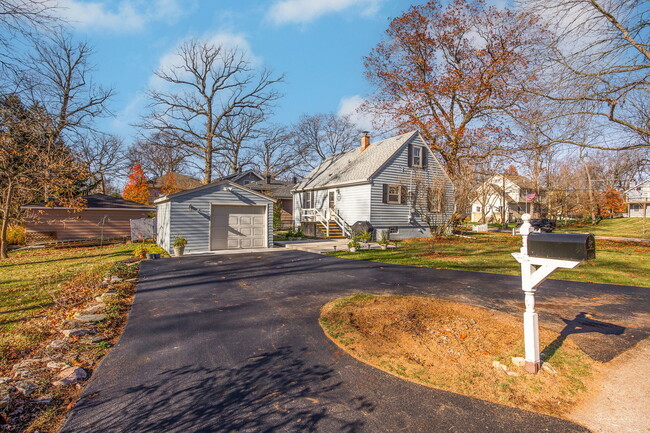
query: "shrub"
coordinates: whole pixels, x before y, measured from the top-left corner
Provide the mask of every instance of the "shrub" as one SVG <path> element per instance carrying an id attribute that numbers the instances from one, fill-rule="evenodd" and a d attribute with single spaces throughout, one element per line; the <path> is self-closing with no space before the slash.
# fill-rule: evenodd
<path id="1" fill-rule="evenodd" d="M 25 227 L 22 225 L 14 224 L 10 224 L 7 228 L 7 240 L 8 244 L 12 245 L 25 245 Z"/>

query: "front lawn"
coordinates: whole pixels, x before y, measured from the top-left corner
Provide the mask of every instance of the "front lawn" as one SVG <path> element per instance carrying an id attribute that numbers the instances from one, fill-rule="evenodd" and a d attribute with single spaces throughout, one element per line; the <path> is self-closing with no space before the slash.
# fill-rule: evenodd
<path id="1" fill-rule="evenodd" d="M 87 293 L 90 289 L 94 289 L 103 276 L 104 272 L 116 262 L 131 257 L 135 244 L 122 244 L 100 247 L 88 247 L 57 249 L 42 249 L 16 252 L 10 253 L 9 259 L 0 260 L 0 368 L 25 355 L 49 335 L 51 330 L 50 315 L 54 310 L 60 310 L 91 294 Z"/>
<path id="2" fill-rule="evenodd" d="M 444 269 L 450 269 L 512 275 L 520 275 L 520 266 L 510 254 L 518 251 L 521 246 L 521 237 L 503 233 L 492 233 L 461 237 L 452 237 L 436 240 L 426 238 L 400 241 L 396 242 L 399 248 L 383 250 L 363 250 L 355 253 L 337 252 L 331 254 L 339 257 L 388 263 Z M 576 269 L 556 271 L 551 278 L 579 281 L 650 287 L 650 244 L 626 243 L 596 240 L 597 251 L 595 260 L 584 263 Z"/>
<path id="3" fill-rule="evenodd" d="M 581 233 L 591 233 L 597 236 L 630 237 L 635 238 L 643 238 L 650 239 L 650 218 L 645 219 L 643 218 L 616 218 L 601 220 L 598 224 L 592 225 L 589 223 L 580 223 L 564 226 L 558 225 L 556 232 Z M 643 232 L 644 224 L 646 229 L 645 233 Z"/>

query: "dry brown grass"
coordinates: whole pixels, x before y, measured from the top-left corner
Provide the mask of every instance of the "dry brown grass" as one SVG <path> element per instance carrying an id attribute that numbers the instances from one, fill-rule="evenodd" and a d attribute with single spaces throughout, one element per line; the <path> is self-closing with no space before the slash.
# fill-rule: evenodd
<path id="1" fill-rule="evenodd" d="M 357 295 L 331 301 L 322 308 L 320 322 L 326 334 L 342 348 L 357 359 L 395 375 L 421 384 L 507 405 L 553 415 L 561 415 L 577 402 L 584 393 L 597 365 L 575 345 L 566 340 L 546 361 L 557 370 L 557 374 L 546 373 L 528 374 L 523 368 L 512 366 L 511 357 L 523 355 L 523 326 L 521 321 L 507 314 L 473 306 L 435 299 L 418 297 Z M 542 349 L 553 342 L 559 335 L 542 328 L 540 337 Z M 493 366 L 493 360 L 508 366 L 509 373 Z"/>

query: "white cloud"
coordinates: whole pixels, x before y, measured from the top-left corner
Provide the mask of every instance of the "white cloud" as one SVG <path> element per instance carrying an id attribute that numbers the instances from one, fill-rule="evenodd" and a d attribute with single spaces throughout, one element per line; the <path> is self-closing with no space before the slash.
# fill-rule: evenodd
<path id="1" fill-rule="evenodd" d="M 147 24 L 156 21 L 164 21 L 171 22 L 175 21 L 186 11 L 192 7 L 182 6 L 178 0 L 123 0 L 119 2 L 101 1 L 59 0 L 57 4 L 59 15 L 77 29 L 89 30 L 131 31 L 143 29 Z"/>
<path id="2" fill-rule="evenodd" d="M 349 97 L 343 97 L 339 103 L 338 115 L 343 116 L 350 116 L 351 121 L 356 124 L 358 128 L 362 130 L 373 131 L 373 119 L 371 115 L 361 112 L 359 109 L 365 100 L 359 95 L 354 95 Z"/>
<path id="3" fill-rule="evenodd" d="M 352 8 L 360 9 L 360 13 L 365 16 L 370 16 L 374 14 L 378 11 L 380 4 L 385 0 L 280 0 L 272 5 L 267 14 L 267 18 L 276 24 L 281 24 L 296 23 L 303 24 L 314 20 L 325 14 L 339 12 Z"/>
<path id="4" fill-rule="evenodd" d="M 254 65 L 261 63 L 261 59 L 254 55 L 250 44 L 244 35 L 240 34 L 223 32 L 205 35 L 198 40 L 230 50 L 235 48 L 241 53 Z M 158 63 L 156 70 L 168 71 L 182 66 L 183 62 L 178 53 L 179 47 L 188 40 L 185 39 L 178 42 L 174 48 L 161 56 Z M 160 89 L 165 87 L 166 83 L 153 73 L 149 80 L 149 88 Z"/>

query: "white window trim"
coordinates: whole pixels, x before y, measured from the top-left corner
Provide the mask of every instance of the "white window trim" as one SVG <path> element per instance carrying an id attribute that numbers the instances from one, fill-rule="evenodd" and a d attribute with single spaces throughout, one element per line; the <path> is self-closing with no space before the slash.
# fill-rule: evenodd
<path id="1" fill-rule="evenodd" d="M 397 185 L 389 184 L 388 187 L 386 200 L 387 204 L 401 204 L 401 197 L 402 189 L 400 185 Z M 397 201 L 391 201 L 391 195 L 396 195 L 390 193 L 392 187 L 397 189 Z"/>
<path id="2" fill-rule="evenodd" d="M 424 150 L 423 146 L 415 146 L 415 144 L 412 148 L 411 153 L 411 166 L 413 167 L 422 168 L 423 166 L 423 154 Z M 416 151 L 417 149 L 419 152 L 419 156 L 417 156 L 418 160 L 419 158 L 419 163 L 416 163 Z"/>

